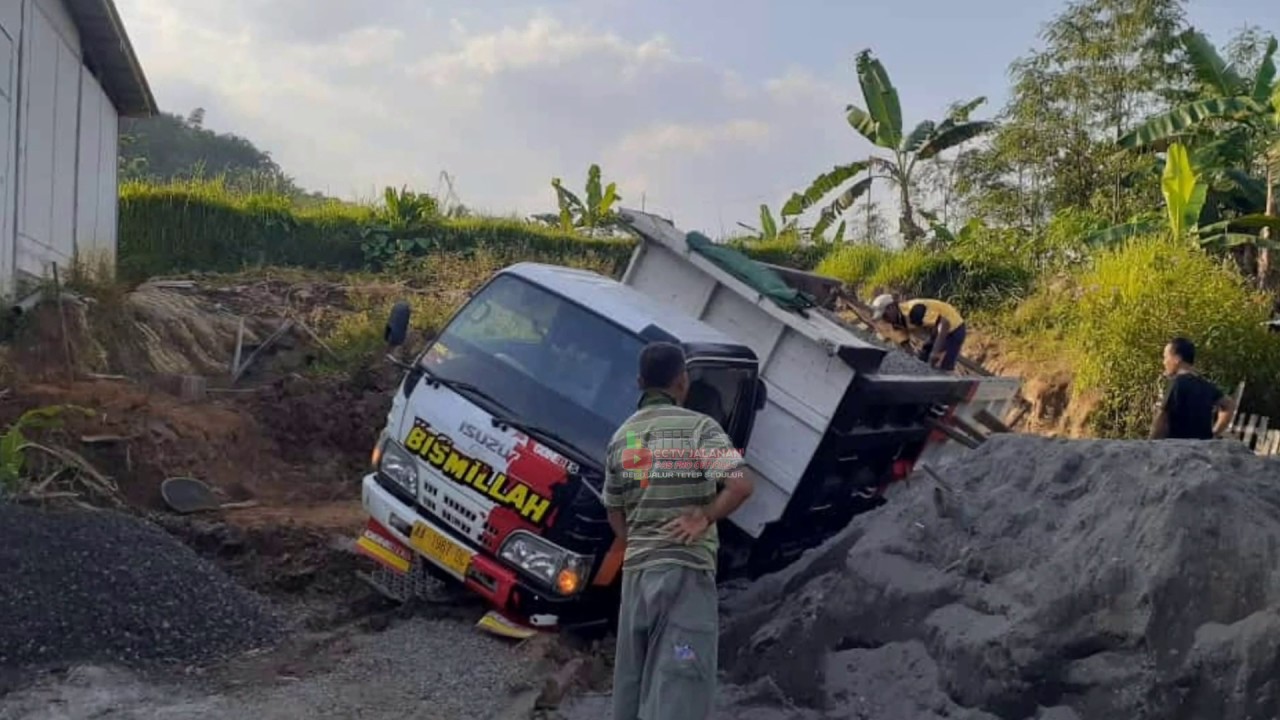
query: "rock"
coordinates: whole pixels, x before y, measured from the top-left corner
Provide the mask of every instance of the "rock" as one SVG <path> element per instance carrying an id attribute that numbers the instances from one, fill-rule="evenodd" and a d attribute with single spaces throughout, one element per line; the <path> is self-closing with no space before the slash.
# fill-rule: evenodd
<path id="1" fill-rule="evenodd" d="M 1076 718 L 1208 718 L 1238 720 L 1280 716 L 1280 552 L 1280 465 L 1231 442 L 1072 441 L 999 434 L 971 454 L 938 470 L 955 492 L 951 502 L 962 511 L 940 515 L 933 496 L 934 482 L 919 474 L 901 485 L 885 507 L 856 519 L 847 529 L 791 566 L 726 599 L 720 663 L 730 682 L 745 685 L 769 679 L 789 702 L 838 717 L 1072 720 Z M 757 706 L 746 700 L 736 709 L 744 715 Z"/>

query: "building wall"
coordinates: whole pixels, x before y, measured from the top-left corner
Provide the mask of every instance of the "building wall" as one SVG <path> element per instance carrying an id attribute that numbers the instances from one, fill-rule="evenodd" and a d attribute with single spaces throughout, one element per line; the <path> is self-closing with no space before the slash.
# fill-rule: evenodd
<path id="1" fill-rule="evenodd" d="M 67 269 L 77 255 L 92 263 L 114 258 L 116 235 L 117 113 L 95 78 L 82 64 L 79 37 L 61 0 L 0 0 L 0 63 L 6 35 L 17 40 L 13 56 L 19 60 L 14 86 L 18 89 L 6 117 L 17 128 L 0 154 L 0 162 L 8 151 L 6 178 L 14 178 L 4 210 L 0 212 L 0 293 L 12 294 L 21 280 L 49 276 L 52 263 Z M 16 33 L 12 24 L 15 13 L 20 17 Z M 6 113 L 5 99 L 0 98 L 0 113 Z"/>
<path id="2" fill-rule="evenodd" d="M 15 242 L 17 117 L 19 81 L 19 42 L 23 23 L 21 0 L 0 0 L 0 295 L 7 294 L 14 274 Z"/>

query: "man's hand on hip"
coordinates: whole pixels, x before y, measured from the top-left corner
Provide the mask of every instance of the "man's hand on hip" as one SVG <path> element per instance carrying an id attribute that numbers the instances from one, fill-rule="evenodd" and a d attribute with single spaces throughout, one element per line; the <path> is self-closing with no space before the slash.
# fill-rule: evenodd
<path id="1" fill-rule="evenodd" d="M 663 529 L 674 539 L 684 543 L 691 543 L 701 538 L 711 526 L 710 520 L 704 511 L 700 509 L 694 509 L 684 513 L 679 517 L 669 522 Z"/>

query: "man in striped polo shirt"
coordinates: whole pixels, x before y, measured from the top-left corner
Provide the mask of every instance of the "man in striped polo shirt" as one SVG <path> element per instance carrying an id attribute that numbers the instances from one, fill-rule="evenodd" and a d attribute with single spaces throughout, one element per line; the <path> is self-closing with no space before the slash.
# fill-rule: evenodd
<path id="1" fill-rule="evenodd" d="M 682 407 L 690 384 L 681 347 L 668 343 L 651 343 L 640 354 L 639 384 L 643 393 L 637 410 L 616 432 L 609 446 L 604 499 L 612 529 L 626 543 L 613 690 L 613 720 L 704 720 L 711 715 L 716 685 L 718 630 L 718 600 L 715 577 L 718 538 L 715 523 L 735 511 L 752 493 L 752 483 L 740 454 L 722 428 L 710 417 Z"/>

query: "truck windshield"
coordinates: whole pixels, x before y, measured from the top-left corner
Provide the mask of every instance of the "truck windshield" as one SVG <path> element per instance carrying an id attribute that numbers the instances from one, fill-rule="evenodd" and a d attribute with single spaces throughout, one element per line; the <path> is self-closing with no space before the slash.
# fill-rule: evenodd
<path id="1" fill-rule="evenodd" d="M 611 435 L 636 408 L 636 361 L 644 341 L 593 313 L 516 276 L 498 275 L 467 303 L 424 354 L 423 361 L 430 372 L 447 380 L 465 382 L 481 388 L 519 421 L 553 430 L 586 455 L 603 462 Z"/>

